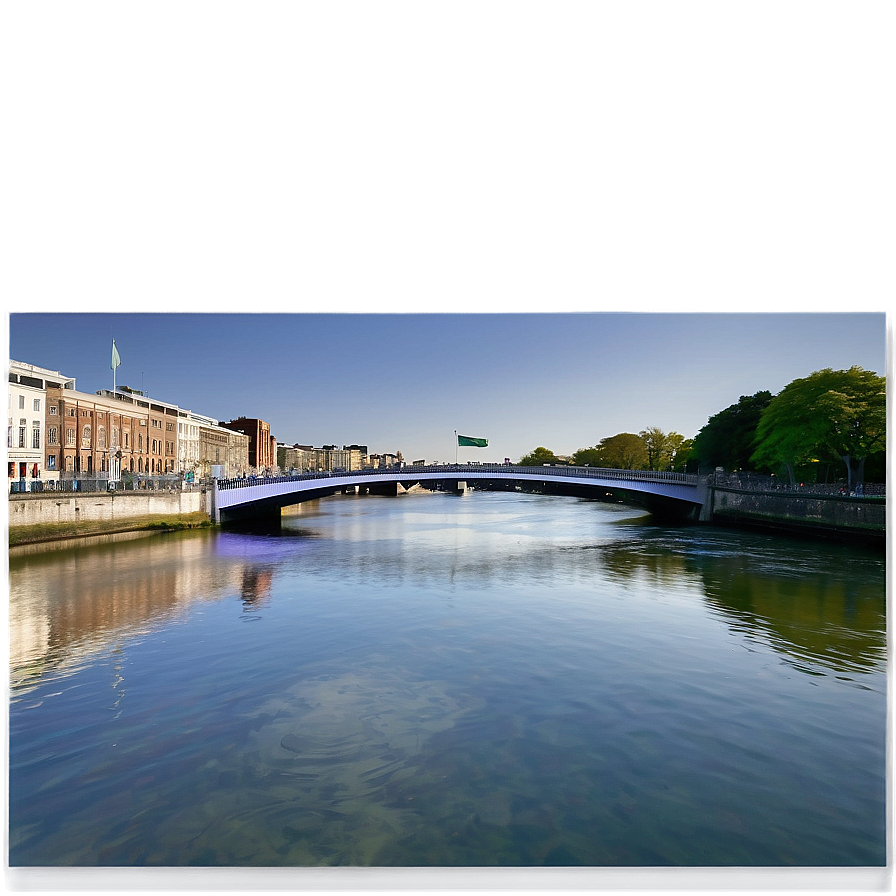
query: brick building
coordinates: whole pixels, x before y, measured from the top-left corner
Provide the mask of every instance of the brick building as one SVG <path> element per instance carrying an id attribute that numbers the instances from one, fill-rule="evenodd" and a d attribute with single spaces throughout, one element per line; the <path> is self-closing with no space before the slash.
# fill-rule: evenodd
<path id="1" fill-rule="evenodd" d="M 277 462 L 276 453 L 276 441 L 271 437 L 270 424 L 264 421 L 254 418 L 239 417 L 233 420 L 219 423 L 223 427 L 249 436 L 249 466 L 258 469 L 275 466 Z"/>

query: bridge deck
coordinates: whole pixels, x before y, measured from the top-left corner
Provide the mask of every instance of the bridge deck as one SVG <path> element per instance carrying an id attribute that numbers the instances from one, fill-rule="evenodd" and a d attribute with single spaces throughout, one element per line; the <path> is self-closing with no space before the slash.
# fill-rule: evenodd
<path id="1" fill-rule="evenodd" d="M 253 506 L 262 507 L 283 506 L 356 485 L 372 485 L 384 483 L 417 483 L 447 480 L 475 482 L 479 480 L 507 480 L 600 489 L 612 488 L 699 506 L 703 500 L 697 476 L 663 471 L 639 471 L 581 467 L 547 466 L 538 467 L 500 464 L 467 464 L 455 465 L 408 466 L 389 470 L 366 470 L 336 473 L 311 473 L 252 479 L 215 480 L 215 517 L 220 522 L 221 512 L 250 511 Z"/>

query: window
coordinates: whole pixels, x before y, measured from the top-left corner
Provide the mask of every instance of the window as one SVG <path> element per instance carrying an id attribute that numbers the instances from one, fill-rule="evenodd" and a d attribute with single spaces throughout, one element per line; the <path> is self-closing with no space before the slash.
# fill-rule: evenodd
<path id="1" fill-rule="evenodd" d="M 138 433 L 138 449 L 141 453 L 143 450 L 143 436 L 141 432 L 139 435 Z"/>
<path id="2" fill-rule="evenodd" d="M 166 422 L 166 431 L 174 431 L 174 423 L 172 422 Z"/>
<path id="3" fill-rule="evenodd" d="M 68 416 L 72 417 L 76 416 L 76 412 L 75 408 L 69 408 L 68 411 Z"/>
<path id="4" fill-rule="evenodd" d="M 66 444 L 69 446 L 75 446 L 75 430 L 72 428 L 67 428 L 66 431 Z"/>
<path id="5" fill-rule="evenodd" d="M 41 408 L 40 405 L 41 405 L 41 401 L 38 397 L 33 400 L 33 409 L 34 411 L 39 412 Z"/>
<path id="6" fill-rule="evenodd" d="M 54 426 L 50 426 L 48 429 L 48 441 L 50 445 L 54 445 L 58 444 L 58 427 Z"/>
<path id="7" fill-rule="evenodd" d="M 49 415 L 53 416 L 57 415 L 58 408 L 55 404 L 51 404 L 48 408 Z"/>
<path id="8" fill-rule="evenodd" d="M 32 448 L 39 449 L 40 447 L 40 429 L 39 425 L 34 425 L 32 432 Z"/>
<path id="9" fill-rule="evenodd" d="M 124 446 L 125 448 L 129 448 L 129 434 L 128 432 L 124 432 Z"/>
<path id="10" fill-rule="evenodd" d="M 152 427 L 155 428 L 161 428 L 161 421 L 156 419 L 152 419 Z"/>
<path id="11" fill-rule="evenodd" d="M 87 424 L 83 426 L 82 437 L 82 448 L 89 448 L 91 441 L 91 426 Z"/>
<path id="12" fill-rule="evenodd" d="M 19 395 L 18 398 L 18 405 L 19 409 L 24 409 L 25 403 L 25 399 L 24 395 Z"/>
<path id="13" fill-rule="evenodd" d="M 47 466 L 48 470 L 56 470 L 56 454 L 52 454 L 47 456 Z"/>
<path id="14" fill-rule="evenodd" d="M 26 448 L 26 439 L 27 421 L 22 418 L 19 422 L 19 427 L 18 448 Z"/>
<path id="15" fill-rule="evenodd" d="M 106 449 L 105 426 L 99 424 L 98 428 L 97 439 L 97 445 L 98 449 Z"/>

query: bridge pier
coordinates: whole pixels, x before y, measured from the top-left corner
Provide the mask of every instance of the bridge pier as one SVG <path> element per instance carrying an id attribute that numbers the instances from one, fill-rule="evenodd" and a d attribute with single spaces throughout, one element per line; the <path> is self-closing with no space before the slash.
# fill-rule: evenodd
<path id="1" fill-rule="evenodd" d="M 223 527 L 255 531 L 274 532 L 279 531 L 281 527 L 281 508 L 277 506 L 254 510 L 247 512 L 242 512 L 232 509 L 222 509 L 219 513 L 218 521 Z"/>

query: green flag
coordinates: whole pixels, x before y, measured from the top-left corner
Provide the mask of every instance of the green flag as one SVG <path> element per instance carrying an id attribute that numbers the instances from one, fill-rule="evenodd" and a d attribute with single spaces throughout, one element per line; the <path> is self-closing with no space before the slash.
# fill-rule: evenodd
<path id="1" fill-rule="evenodd" d="M 457 436 L 458 446 L 475 447 L 483 448 L 488 446 L 488 439 L 470 437 L 459 435 Z"/>
<path id="2" fill-rule="evenodd" d="M 112 344 L 111 369 L 115 370 L 122 363 L 113 338 Z"/>

